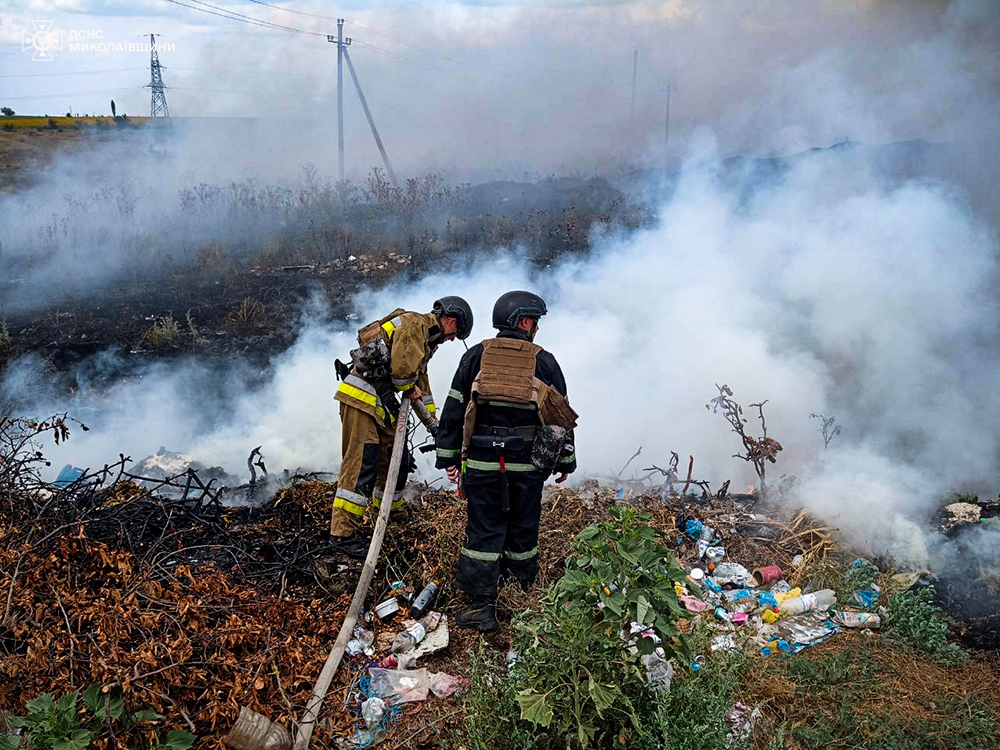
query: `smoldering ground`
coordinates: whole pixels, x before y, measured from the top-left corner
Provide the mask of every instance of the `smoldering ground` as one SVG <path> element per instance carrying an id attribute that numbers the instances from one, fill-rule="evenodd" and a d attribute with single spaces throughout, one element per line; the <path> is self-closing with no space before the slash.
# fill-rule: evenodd
<path id="1" fill-rule="evenodd" d="M 397 306 L 426 311 L 437 296 L 462 293 L 475 307 L 478 335 L 486 336 L 492 301 L 509 288 L 534 288 L 547 299 L 551 312 L 543 319 L 538 342 L 555 353 L 567 376 L 573 405 L 582 415 L 576 446 L 583 474 L 610 475 L 641 445 L 644 452 L 634 467 L 665 463 L 669 450 L 695 455 L 695 474 L 717 484 L 724 479 L 757 481 L 745 464 L 730 457 L 740 446 L 722 417 L 706 409 L 718 383 L 728 384 L 743 405 L 764 400 L 769 432 L 785 446 L 769 477 L 794 474 L 799 480 L 795 501 L 804 503 L 872 552 L 888 553 L 911 565 L 928 562 L 920 521 L 947 491 L 965 488 L 993 492 L 1000 437 L 990 417 L 1000 360 L 996 302 L 989 293 L 997 274 L 995 234 L 945 187 L 911 182 L 891 186 L 835 152 L 804 160 L 781 179 L 755 191 L 722 175 L 708 145 L 683 170 L 674 194 L 662 206 L 657 227 L 630 236 L 597 238 L 593 257 L 534 272 L 512 252 L 498 251 L 495 260 L 467 269 L 466 275 L 431 275 L 408 287 L 359 292 L 352 306 L 365 321 Z M 353 329 L 317 324 L 317 310 L 304 310 L 299 340 L 261 375 L 230 366 L 220 371 L 194 359 L 144 368 L 121 383 L 77 395 L 75 403 L 39 396 L 37 374 L 13 366 L 6 375 L 5 394 L 35 384 L 34 411 L 84 410 L 91 430 L 53 452 L 54 461 L 99 464 L 123 449 L 138 458 L 164 445 L 236 472 L 251 447 L 261 445 L 272 467 L 333 469 L 339 458 L 339 433 L 331 361 L 351 348 Z M 463 348 L 451 342 L 432 361 L 432 387 L 441 402 Z M 826 449 L 812 413 L 834 414 L 844 430 Z M 752 412 L 746 410 L 748 433 L 760 434 Z M 422 478 L 437 476 L 425 465 Z"/>
<path id="2" fill-rule="evenodd" d="M 539 271 L 520 260 L 517 248 L 497 247 L 493 257 L 457 272 L 431 274 L 404 288 L 359 292 L 352 304 L 362 322 L 400 306 L 423 311 L 442 294 L 462 294 L 473 303 L 478 322 L 474 335 L 486 335 L 492 301 L 508 288 L 534 288 L 550 302 L 538 341 L 556 354 L 566 374 L 574 407 L 583 415 L 576 445 L 583 474 L 613 474 L 640 445 L 644 451 L 633 467 L 664 463 L 670 450 L 695 456 L 695 475 L 710 480 L 757 481 L 744 463 L 730 457 L 740 446 L 723 419 L 705 408 L 719 383 L 729 385 L 743 406 L 764 400 L 769 432 L 785 446 L 768 477 L 797 476 L 796 499 L 842 529 L 860 547 L 921 566 L 936 552 L 920 529 L 931 506 L 952 489 L 994 494 L 999 434 L 993 422 L 1000 343 L 996 305 L 997 245 L 991 174 L 997 151 L 983 146 L 996 110 L 995 21 L 984 4 L 956 3 L 906 24 L 879 49 L 855 55 L 881 23 L 827 45 L 806 34 L 791 58 L 745 71 L 762 73 L 750 95 L 736 95 L 736 83 L 704 99 L 708 133 L 688 123 L 683 164 L 665 193 L 658 179 L 649 190 L 657 208 L 656 226 L 630 234 L 595 235 L 592 255 Z M 3 389 L 37 412 L 85 409 L 91 431 L 54 450 L 53 461 L 100 464 L 124 450 L 138 459 L 162 445 L 238 472 L 250 448 L 261 444 L 271 467 L 335 469 L 340 450 L 331 361 L 350 349 L 356 324 L 325 325 L 324 314 L 306 309 L 297 343 L 260 373 L 238 365 L 219 368 L 194 359 L 140 368 L 120 384 L 103 384 L 69 402 L 29 366 L 9 367 Z M 905 144 L 888 163 L 858 143 L 790 159 L 764 178 L 757 163 L 726 160 L 733 143 L 793 150 L 848 136 L 861 140 L 947 139 L 938 167 L 925 169 Z M 431 365 L 434 390 L 441 401 L 463 348 L 454 343 L 444 346 Z M 826 449 L 812 412 L 836 417 L 843 430 Z M 212 217 L 207 232 L 242 231 Z M 747 41 L 737 23 L 723 39 Z M 901 5 L 886 4 L 890 18 L 906 17 Z M 767 16 L 777 27 L 783 6 L 776 3 Z M 759 46 L 733 44 L 752 59 Z M 789 28 L 801 28 L 802 18 L 790 15 Z M 749 410 L 747 431 L 760 434 Z"/>

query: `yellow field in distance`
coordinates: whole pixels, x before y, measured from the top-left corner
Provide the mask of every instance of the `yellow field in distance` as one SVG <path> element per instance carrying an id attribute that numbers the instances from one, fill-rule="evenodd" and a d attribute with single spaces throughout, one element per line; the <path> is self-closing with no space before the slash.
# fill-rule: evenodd
<path id="1" fill-rule="evenodd" d="M 10 124 L 17 128 L 49 128 L 49 119 L 55 120 L 57 127 L 68 128 L 83 126 L 95 127 L 98 119 L 114 127 L 114 120 L 110 117 L 83 116 L 77 117 L 54 116 L 50 118 L 43 116 L 16 116 L 0 116 L 0 126 Z M 128 116 L 129 123 L 135 125 L 142 125 L 152 118 L 146 117 L 138 117 Z"/>

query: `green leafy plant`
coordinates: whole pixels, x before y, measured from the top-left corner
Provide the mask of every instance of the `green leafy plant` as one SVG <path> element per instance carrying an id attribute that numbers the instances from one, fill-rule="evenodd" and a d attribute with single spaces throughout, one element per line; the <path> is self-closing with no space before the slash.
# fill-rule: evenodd
<path id="1" fill-rule="evenodd" d="M 614 506 L 609 511 L 612 520 L 599 524 L 593 524 L 582 530 L 573 543 L 574 553 L 566 561 L 567 572 L 556 586 L 556 600 L 561 607 L 585 611 L 600 628 L 626 632 L 634 621 L 644 630 L 651 629 L 661 641 L 667 660 L 678 654 L 691 658 L 690 645 L 676 626 L 677 618 L 690 619 L 690 615 L 680 602 L 674 584 L 685 580 L 687 573 L 676 561 L 671 551 L 657 542 L 657 531 L 649 524 L 650 516 L 627 506 Z M 656 646 L 653 638 L 643 637 L 635 643 L 641 656 L 652 653 Z"/>
<path id="2" fill-rule="evenodd" d="M 51 694 L 46 693 L 26 702 L 27 714 L 23 716 L 7 716 L 7 724 L 11 729 L 25 729 L 32 750 L 83 750 L 89 746 L 94 736 L 93 732 L 83 727 L 77 712 L 78 691 L 56 700 Z M 17 750 L 21 744 L 20 737 L 0 736 L 0 750 Z"/>
<path id="3" fill-rule="evenodd" d="M 659 639 L 664 658 L 691 657 L 691 645 L 676 625 L 676 619 L 691 617 L 679 602 L 673 583 L 686 577 L 669 550 L 656 542 L 657 531 L 649 525 L 649 516 L 629 507 L 613 507 L 610 521 L 585 528 L 574 541 L 564 577 L 543 597 L 541 611 L 528 613 L 517 621 L 519 659 L 511 673 L 519 689 L 516 697 L 522 719 L 548 731 L 539 741 L 547 737 L 559 746 L 583 748 L 627 745 L 628 737 L 642 728 L 635 700 L 647 692 L 641 657 L 653 653 Z M 632 623 L 638 623 L 640 634 L 632 635 Z"/>
<path id="4" fill-rule="evenodd" d="M 837 587 L 840 591 L 838 599 L 841 604 L 850 604 L 854 596 L 858 592 L 871 589 L 879 572 L 878 568 L 868 560 L 858 559 L 852 563 L 844 577 L 844 585 Z"/>
<path id="5" fill-rule="evenodd" d="M 94 740 L 106 736 L 115 738 L 131 750 L 158 748 L 162 750 L 189 750 L 197 736 L 185 730 L 171 730 L 165 736 L 145 725 L 164 719 L 163 715 L 147 706 L 131 709 L 127 706 L 121 687 L 107 688 L 95 683 L 81 693 L 76 691 L 57 699 L 50 693 L 40 695 L 26 704 L 27 712 L 25 716 L 7 716 L 7 724 L 11 729 L 25 729 L 31 750 L 86 750 Z M 21 745 L 21 737 L 0 736 L 0 750 L 18 750 Z M 81 700 L 88 713 L 80 713 L 78 705 Z"/>
<path id="6" fill-rule="evenodd" d="M 932 588 L 926 588 L 916 592 L 902 592 L 889 601 L 887 623 L 898 640 L 917 650 L 930 655 L 938 662 L 946 664 L 959 664 L 967 658 L 967 654 L 958 646 L 947 642 L 947 638 L 952 619 L 933 603 L 934 592 Z"/>

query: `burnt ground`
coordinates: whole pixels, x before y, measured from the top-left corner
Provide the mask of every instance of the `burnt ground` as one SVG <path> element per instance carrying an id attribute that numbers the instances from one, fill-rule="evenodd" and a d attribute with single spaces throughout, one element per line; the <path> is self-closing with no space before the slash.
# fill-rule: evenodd
<path id="1" fill-rule="evenodd" d="M 13 345 L 7 352 L 7 360 L 28 352 L 43 355 L 57 371 L 69 370 L 84 359 L 112 346 L 132 353 L 138 361 L 192 353 L 215 358 L 268 356 L 291 346 L 300 331 L 294 323 L 308 299 L 320 296 L 334 317 L 346 316 L 348 300 L 363 286 L 379 286 L 398 276 L 398 268 L 379 268 L 367 258 L 364 263 L 348 264 L 336 261 L 323 265 L 245 269 L 227 272 L 182 272 L 141 280 L 126 280 L 84 297 L 71 297 L 33 313 L 8 317 L 7 325 Z M 165 318 L 177 322 L 178 335 L 155 337 L 148 335 Z"/>

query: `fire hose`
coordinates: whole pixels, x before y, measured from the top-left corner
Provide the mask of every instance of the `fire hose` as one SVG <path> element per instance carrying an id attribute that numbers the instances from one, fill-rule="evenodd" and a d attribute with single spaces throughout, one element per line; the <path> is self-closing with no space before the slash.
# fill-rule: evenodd
<path id="1" fill-rule="evenodd" d="M 392 503 L 387 499 L 381 503 L 372 538 L 357 587 L 340 631 L 314 687 L 312 695 L 299 723 L 293 750 L 307 750 L 322 705 L 362 610 L 375 569 L 388 523 Z M 395 487 L 406 445 L 407 424 L 411 404 L 432 419 L 423 404 L 404 398 L 399 411 L 392 455 L 385 483 L 387 490 Z M 386 492 L 386 498 L 391 497 L 391 492 Z"/>

